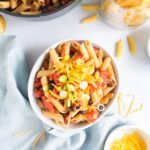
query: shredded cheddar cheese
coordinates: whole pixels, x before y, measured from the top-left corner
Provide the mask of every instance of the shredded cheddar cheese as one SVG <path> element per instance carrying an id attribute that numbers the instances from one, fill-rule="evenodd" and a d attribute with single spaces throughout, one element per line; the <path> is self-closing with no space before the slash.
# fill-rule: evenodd
<path id="1" fill-rule="evenodd" d="M 110 147 L 110 150 L 147 150 L 146 145 L 144 141 L 139 135 L 137 132 L 134 132 L 130 134 L 124 134 L 124 135 L 121 139 L 117 139 L 113 141 Z"/>

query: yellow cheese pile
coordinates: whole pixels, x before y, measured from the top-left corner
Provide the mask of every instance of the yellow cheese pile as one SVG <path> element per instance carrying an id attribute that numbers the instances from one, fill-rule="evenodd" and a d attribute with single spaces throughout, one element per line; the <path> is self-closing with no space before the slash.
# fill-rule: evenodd
<path id="1" fill-rule="evenodd" d="M 113 142 L 110 147 L 110 150 L 146 150 L 146 148 L 147 150 L 146 145 L 143 139 L 140 137 L 139 136 L 137 132 L 134 132 L 130 134 L 125 134 L 121 139 L 117 139 L 114 141 Z"/>

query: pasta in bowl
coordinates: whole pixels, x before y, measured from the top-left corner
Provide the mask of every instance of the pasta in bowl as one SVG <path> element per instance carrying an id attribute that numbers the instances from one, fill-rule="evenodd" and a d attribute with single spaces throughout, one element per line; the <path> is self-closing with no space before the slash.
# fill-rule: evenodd
<path id="1" fill-rule="evenodd" d="M 58 129 L 82 129 L 90 126 L 100 120 L 108 110 L 114 101 L 117 94 L 119 82 L 117 69 L 111 56 L 104 50 L 99 46 L 87 40 L 81 41 L 69 40 L 71 41 L 66 41 L 60 42 L 49 48 L 42 54 L 35 64 L 33 68 L 29 79 L 28 90 L 29 97 L 32 108 L 42 121 L 48 125 Z"/>

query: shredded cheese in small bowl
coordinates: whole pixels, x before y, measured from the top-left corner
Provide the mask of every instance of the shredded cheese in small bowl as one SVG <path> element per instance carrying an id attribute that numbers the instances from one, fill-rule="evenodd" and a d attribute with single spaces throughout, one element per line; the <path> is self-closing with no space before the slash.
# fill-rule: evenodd
<path id="1" fill-rule="evenodd" d="M 122 126 L 115 129 L 108 137 L 105 144 L 104 150 L 149 150 L 150 148 L 150 136 L 144 131 L 139 128 L 135 127 L 136 126 L 124 125 L 126 126 Z"/>

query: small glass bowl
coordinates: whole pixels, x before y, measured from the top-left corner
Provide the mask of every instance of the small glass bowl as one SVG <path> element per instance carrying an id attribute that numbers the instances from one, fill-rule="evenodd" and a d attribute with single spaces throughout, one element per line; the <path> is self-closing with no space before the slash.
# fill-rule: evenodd
<path id="1" fill-rule="evenodd" d="M 102 0 L 101 3 L 101 9 L 100 13 L 105 22 L 114 27 L 121 29 L 129 29 L 137 27 L 141 25 L 147 21 L 150 17 L 150 2 L 149 0 L 145 0 L 141 2 L 142 3 L 138 5 L 133 7 L 122 6 L 117 0 Z"/>

